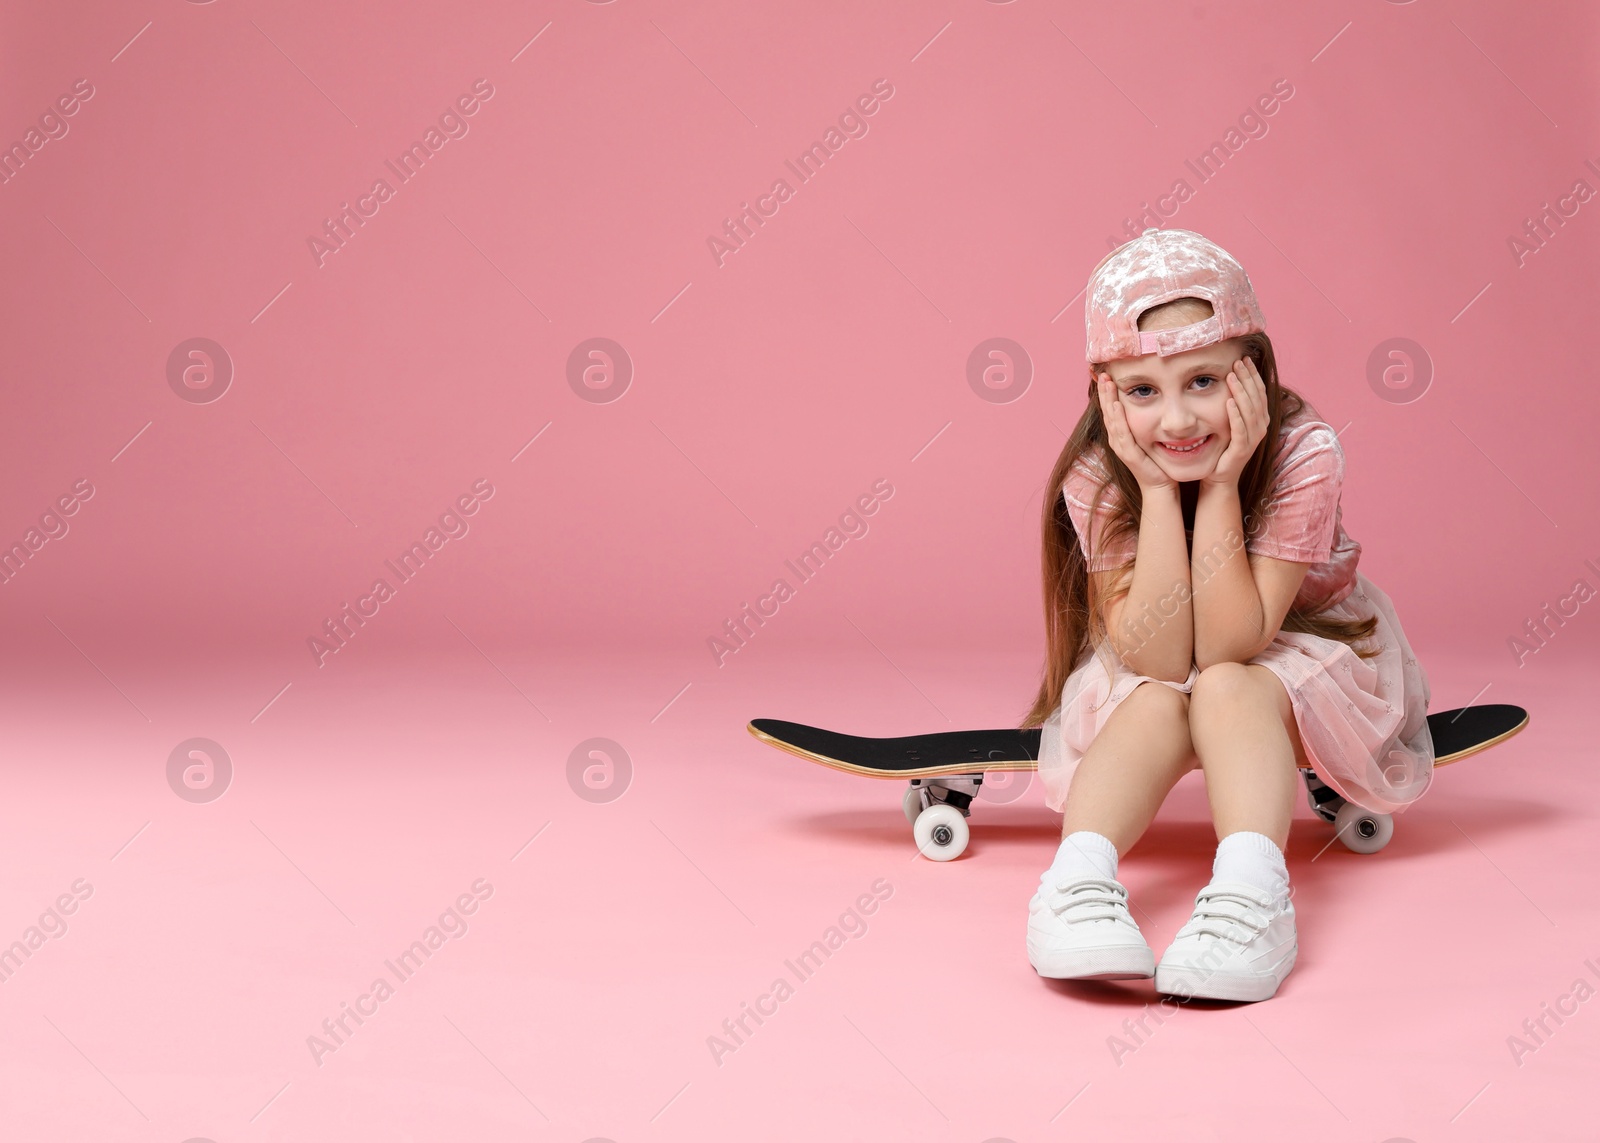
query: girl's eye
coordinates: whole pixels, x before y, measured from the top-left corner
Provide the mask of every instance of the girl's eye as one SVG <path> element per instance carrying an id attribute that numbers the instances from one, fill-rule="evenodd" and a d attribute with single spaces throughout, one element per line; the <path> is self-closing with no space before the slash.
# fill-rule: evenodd
<path id="1" fill-rule="evenodd" d="M 1153 393 L 1153 388 L 1145 384 L 1140 384 L 1129 388 L 1126 392 L 1129 397 L 1141 397 L 1141 390 L 1148 390 Z M 1203 381 L 1211 383 L 1201 387 L 1203 392 L 1215 387 L 1216 378 L 1210 375 L 1200 375 L 1193 380 L 1197 383 Z"/>

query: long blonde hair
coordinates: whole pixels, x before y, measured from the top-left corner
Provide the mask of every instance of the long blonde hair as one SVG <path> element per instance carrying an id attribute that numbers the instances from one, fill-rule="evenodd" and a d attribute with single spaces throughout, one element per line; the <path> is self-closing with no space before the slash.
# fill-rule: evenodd
<path id="1" fill-rule="evenodd" d="M 1097 396 L 1095 376 L 1104 364 L 1091 365 L 1086 408 L 1060 454 L 1049 477 L 1043 513 L 1042 568 L 1046 655 L 1039 691 L 1021 727 L 1041 726 L 1059 703 L 1067 679 L 1086 650 L 1106 637 L 1104 606 L 1129 592 L 1132 564 L 1125 565 L 1118 583 L 1104 600 L 1095 598 L 1094 582 L 1060 489 L 1075 461 L 1097 446 L 1109 474 L 1089 502 L 1094 504 L 1114 485 L 1117 494 L 1097 544 L 1136 535 L 1143 495 L 1136 478 L 1109 445 Z M 1242 336 L 1243 354 L 1251 358 L 1265 382 L 1269 420 L 1266 434 L 1245 466 L 1238 484 L 1246 537 L 1254 537 L 1264 522 L 1263 508 L 1271 493 L 1270 477 L 1281 446 L 1280 427 L 1306 405 L 1296 392 L 1280 384 L 1271 340 L 1262 332 Z M 1355 646 L 1373 634 L 1377 619 L 1345 620 L 1291 607 L 1280 630 L 1306 633 L 1345 642 L 1364 660 L 1380 652 Z M 1191 482 L 1179 485 L 1185 525 L 1191 526 L 1199 485 Z M 1209 315 L 1209 303 L 1182 297 L 1141 314 L 1139 328 L 1168 306 L 1203 307 Z"/>

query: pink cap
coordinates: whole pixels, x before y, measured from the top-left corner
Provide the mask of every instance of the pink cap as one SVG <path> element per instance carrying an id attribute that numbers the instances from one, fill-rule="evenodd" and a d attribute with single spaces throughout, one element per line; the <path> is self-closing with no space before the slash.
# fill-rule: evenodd
<path id="1" fill-rule="evenodd" d="M 1264 320 L 1252 286 L 1242 266 L 1223 249 L 1197 233 L 1188 230 L 1151 228 L 1109 253 L 1093 271 L 1086 293 L 1087 362 L 1096 363 L 1155 353 L 1165 357 L 1254 332 L 1264 332 Z M 1139 332 L 1138 317 L 1152 307 L 1182 296 L 1209 300 L 1215 313 L 1207 319 L 1180 328 Z"/>

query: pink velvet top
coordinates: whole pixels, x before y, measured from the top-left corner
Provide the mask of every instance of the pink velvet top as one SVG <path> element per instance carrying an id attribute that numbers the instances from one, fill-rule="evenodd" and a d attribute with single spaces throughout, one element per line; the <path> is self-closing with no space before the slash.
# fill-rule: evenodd
<path id="1" fill-rule="evenodd" d="M 1246 520 L 1246 552 L 1284 560 L 1311 564 L 1293 605 L 1302 609 L 1318 609 L 1344 600 L 1354 588 L 1361 547 L 1343 531 L 1340 498 L 1344 473 L 1344 455 L 1334 431 L 1308 404 L 1280 427 L 1284 445 L 1273 470 L 1269 494 L 1263 506 L 1260 527 Z M 1109 486 L 1093 513 L 1093 544 L 1100 550 L 1090 550 L 1091 495 L 1105 473 L 1098 444 L 1078 459 L 1061 487 L 1091 573 L 1107 570 L 1132 562 L 1136 555 L 1137 531 L 1118 544 L 1105 545 L 1102 534 L 1109 509 L 1120 494 L 1114 485 Z"/>

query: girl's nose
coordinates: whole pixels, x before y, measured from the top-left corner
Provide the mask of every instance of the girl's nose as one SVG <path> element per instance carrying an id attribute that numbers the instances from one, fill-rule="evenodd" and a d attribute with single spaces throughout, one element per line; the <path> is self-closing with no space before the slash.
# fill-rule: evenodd
<path id="1" fill-rule="evenodd" d="M 1200 422 L 1185 409 L 1170 406 L 1157 421 L 1163 435 L 1163 439 L 1186 439 L 1198 435 Z"/>

